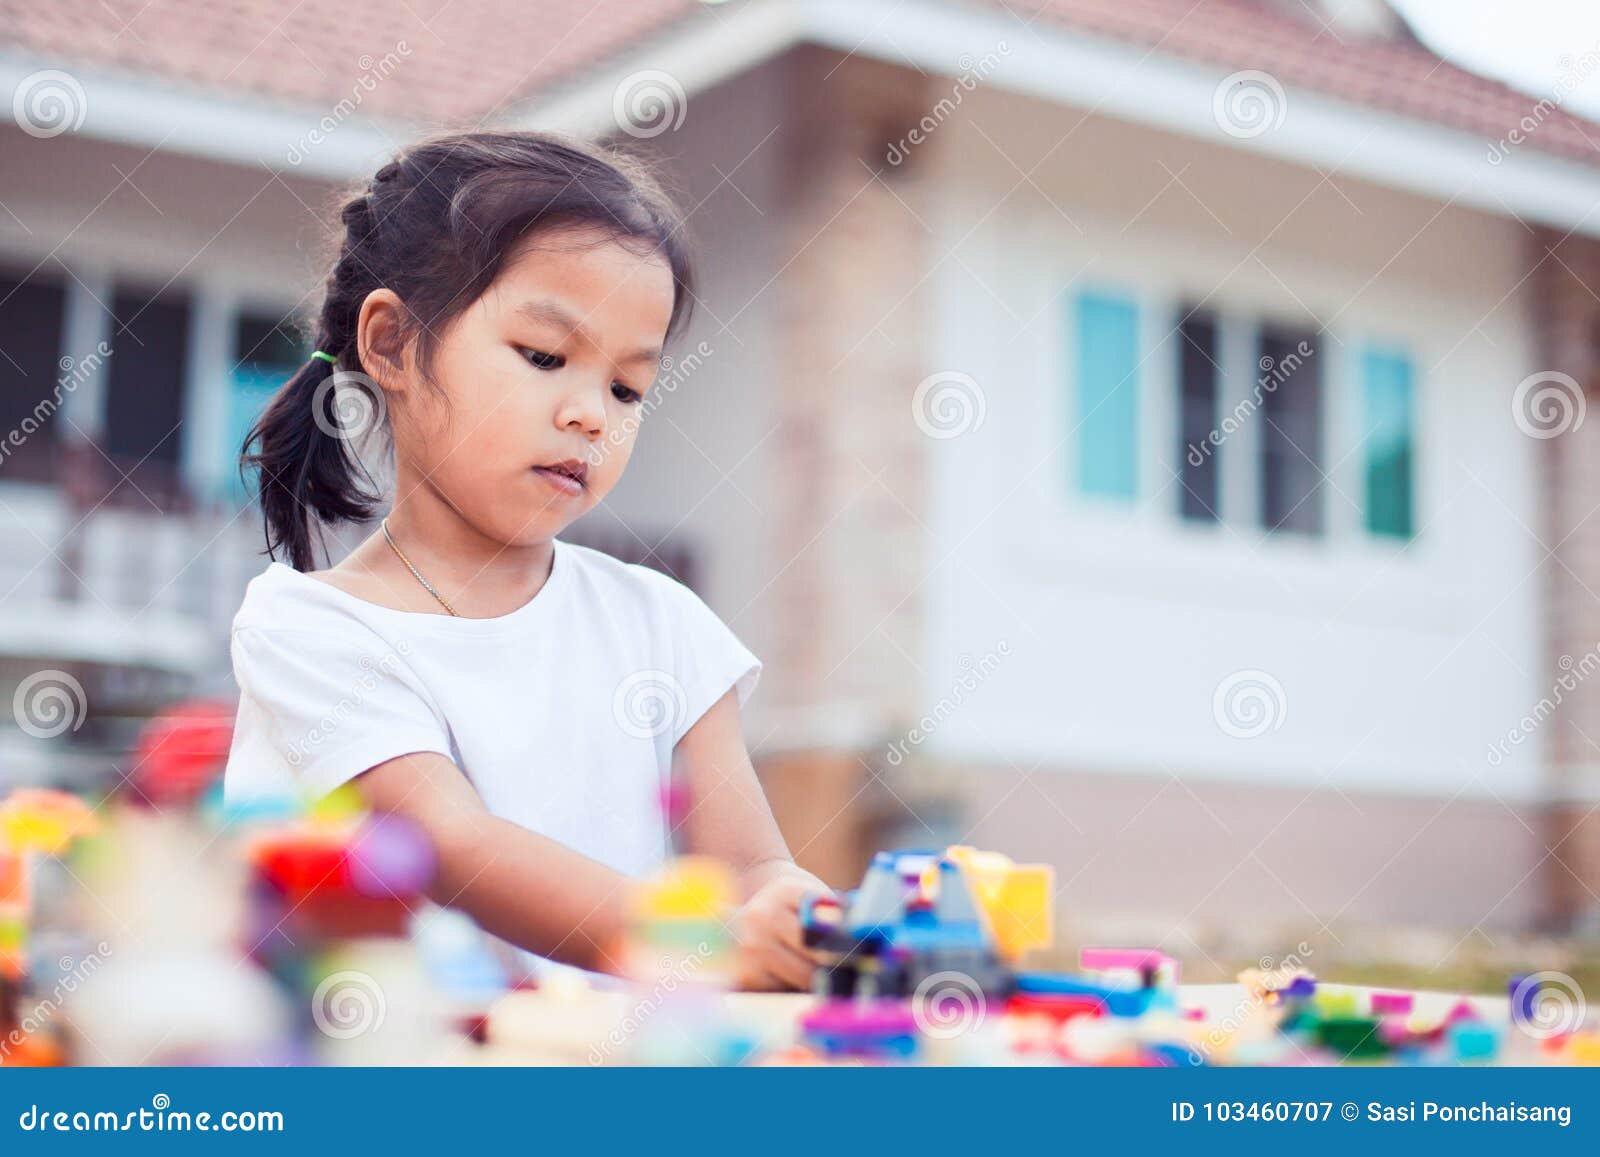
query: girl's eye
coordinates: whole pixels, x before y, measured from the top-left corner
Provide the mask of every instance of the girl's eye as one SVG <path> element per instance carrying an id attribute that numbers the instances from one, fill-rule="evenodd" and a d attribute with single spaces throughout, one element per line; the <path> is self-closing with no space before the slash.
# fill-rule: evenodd
<path id="1" fill-rule="evenodd" d="M 642 395 L 619 382 L 613 382 L 612 387 L 613 395 L 620 401 L 629 405 L 634 405 L 642 400 Z"/>
<path id="2" fill-rule="evenodd" d="M 526 359 L 535 367 L 542 370 L 553 370 L 561 368 L 565 363 L 565 359 L 559 355 L 551 354 L 539 351 L 526 349 L 522 351 Z"/>

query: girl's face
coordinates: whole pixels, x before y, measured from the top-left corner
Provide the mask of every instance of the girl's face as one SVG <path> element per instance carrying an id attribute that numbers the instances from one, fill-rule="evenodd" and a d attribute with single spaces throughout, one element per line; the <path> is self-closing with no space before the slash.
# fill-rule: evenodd
<path id="1" fill-rule="evenodd" d="M 671 269 L 659 254 L 626 245 L 594 229 L 573 228 L 541 232 L 508 262 L 490 288 L 439 335 L 431 375 L 442 394 L 414 381 L 391 396 L 391 416 L 402 484 L 431 486 L 481 533 L 506 544 L 532 544 L 555 535 L 605 497 L 626 468 L 644 412 L 642 404 L 656 376 L 675 301 Z"/>

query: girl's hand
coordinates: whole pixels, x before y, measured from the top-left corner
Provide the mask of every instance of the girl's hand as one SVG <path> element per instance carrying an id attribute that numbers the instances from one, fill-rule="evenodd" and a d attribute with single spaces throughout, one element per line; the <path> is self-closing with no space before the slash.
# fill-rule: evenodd
<path id="1" fill-rule="evenodd" d="M 738 942 L 734 982 L 739 989 L 755 991 L 810 990 L 813 970 L 823 961 L 803 944 L 798 909 L 805 894 L 831 891 L 818 879 L 791 864 L 783 864 L 782 869 L 761 884 L 734 916 L 733 927 Z"/>

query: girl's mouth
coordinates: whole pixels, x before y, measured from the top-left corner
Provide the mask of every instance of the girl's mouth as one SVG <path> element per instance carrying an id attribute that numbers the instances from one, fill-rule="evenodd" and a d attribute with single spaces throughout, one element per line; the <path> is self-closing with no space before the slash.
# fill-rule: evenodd
<path id="1" fill-rule="evenodd" d="M 538 466 L 533 468 L 533 472 L 555 488 L 569 495 L 580 495 L 585 489 L 586 466 L 581 463 L 564 462 L 547 466 Z"/>

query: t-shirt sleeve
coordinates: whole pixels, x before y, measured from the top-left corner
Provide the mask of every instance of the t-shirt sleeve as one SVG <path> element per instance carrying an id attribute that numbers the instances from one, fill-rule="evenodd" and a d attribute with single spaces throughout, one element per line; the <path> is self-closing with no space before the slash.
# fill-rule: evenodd
<path id="1" fill-rule="evenodd" d="M 742 708 L 757 685 L 763 664 L 699 596 L 674 579 L 668 583 L 674 658 L 674 676 L 679 682 L 684 708 L 671 733 L 672 746 L 732 687 L 736 692 L 738 703 Z"/>
<path id="2" fill-rule="evenodd" d="M 407 645 L 300 631 L 278 631 L 267 628 L 239 628 L 233 632 L 231 650 L 235 674 L 242 696 L 249 698 L 265 733 L 266 746 L 279 755 L 305 787 L 320 794 L 330 791 L 371 767 L 408 753 L 429 751 L 452 755 L 448 728 L 406 660 Z"/>

